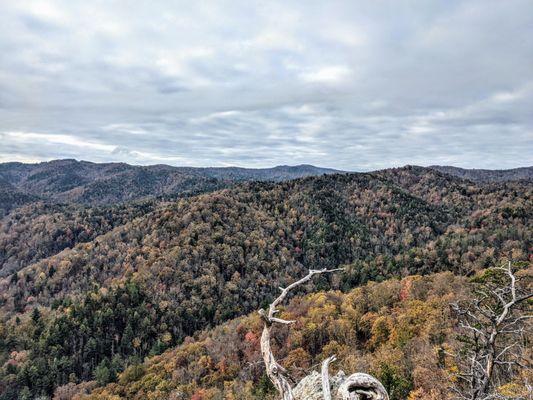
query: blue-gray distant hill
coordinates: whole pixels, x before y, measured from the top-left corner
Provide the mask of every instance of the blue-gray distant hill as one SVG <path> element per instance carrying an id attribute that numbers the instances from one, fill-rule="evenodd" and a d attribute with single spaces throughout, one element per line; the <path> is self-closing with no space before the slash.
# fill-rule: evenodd
<path id="1" fill-rule="evenodd" d="M 204 168 L 161 165 L 139 166 L 122 163 L 97 163 L 68 159 L 32 164 L 13 162 L 0 164 L 0 217 L 23 205 L 40 201 L 51 203 L 59 203 L 89 205 L 111 205 L 155 198 L 170 199 L 226 188 L 240 182 L 255 181 L 267 181 L 280 182 L 300 178 L 345 172 L 338 170 L 307 165 L 288 166 L 284 165 L 271 168 L 254 169 L 235 167 L 212 167 Z M 464 169 L 450 166 L 432 166 L 428 168 L 445 174 L 480 183 L 522 180 L 533 180 L 533 167 L 528 167 L 505 170 Z"/>
<path id="2" fill-rule="evenodd" d="M 430 168 L 446 174 L 469 180 L 476 182 L 501 182 L 521 180 L 533 180 L 533 167 L 526 167 L 503 170 L 473 169 L 466 169 L 450 166 L 440 166 L 436 165 L 428 167 Z"/>
<path id="3" fill-rule="evenodd" d="M 248 181 L 281 181 L 304 177 L 335 173 L 340 171 L 307 165 L 289 166 L 280 166 L 262 169 L 252 169 L 232 167 L 222 168 L 206 168 L 176 167 L 165 165 L 137 166 L 121 163 L 96 163 L 66 159 L 34 164 L 27 164 L 15 162 L 0 164 L 0 216 L 21 205 L 40 200 L 51 202 L 72 203 L 91 205 L 107 205 L 143 199 L 159 197 L 173 197 L 199 193 L 223 188 L 237 182 Z"/>
<path id="4" fill-rule="evenodd" d="M 277 182 L 311 176 L 317 176 L 326 174 L 341 173 L 345 171 L 318 167 L 311 165 L 303 164 L 294 166 L 283 165 L 270 168 L 256 169 L 236 167 L 224 167 L 198 168 L 178 167 L 177 169 L 184 171 L 192 171 L 203 174 L 218 179 L 224 180 L 247 181 L 273 181 Z"/>

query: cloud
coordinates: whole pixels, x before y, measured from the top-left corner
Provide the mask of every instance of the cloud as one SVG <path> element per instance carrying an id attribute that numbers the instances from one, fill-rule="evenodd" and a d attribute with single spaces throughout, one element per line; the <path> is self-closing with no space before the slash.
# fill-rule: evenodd
<path id="1" fill-rule="evenodd" d="M 0 23 L 4 28 L 0 40 L 0 92 L 0 160 L 45 160 L 64 157 L 93 160 L 190 165 L 238 165 L 256 167 L 283 164 L 309 163 L 351 170 L 365 170 L 408 164 L 454 164 L 466 167 L 502 168 L 533 164 L 533 5 L 528 0 L 449 2 L 429 1 L 415 8 L 401 2 L 336 1 L 331 3 L 286 1 L 257 3 L 228 1 L 193 4 L 189 2 L 125 2 L 75 2 L 64 0 L 0 2 Z"/>
<path id="2" fill-rule="evenodd" d="M 335 65 L 333 66 L 324 66 L 312 71 L 308 71 L 301 74 L 300 76 L 303 81 L 311 83 L 336 84 L 341 83 L 349 78 L 352 73 L 351 69 L 346 66 L 340 65 Z"/>
<path id="3" fill-rule="evenodd" d="M 43 142 L 52 145 L 65 145 L 69 147 L 74 147 L 83 148 L 106 152 L 113 151 L 115 150 L 115 146 L 92 142 L 80 139 L 74 136 L 59 134 L 49 134 L 26 132 L 2 132 L 0 135 L 0 139 L 5 143 L 18 143 L 26 145 L 31 145 L 35 143 Z"/>

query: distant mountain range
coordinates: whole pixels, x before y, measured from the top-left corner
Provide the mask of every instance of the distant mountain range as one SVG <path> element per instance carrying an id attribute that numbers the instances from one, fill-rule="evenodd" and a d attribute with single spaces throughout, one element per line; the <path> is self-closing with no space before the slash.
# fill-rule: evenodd
<path id="1" fill-rule="evenodd" d="M 477 182 L 499 182 L 521 180 L 533 180 L 533 167 L 526 167 L 503 170 L 473 169 L 466 169 L 450 166 L 440 166 L 437 165 L 428 167 L 440 172 Z"/>
<path id="2" fill-rule="evenodd" d="M 19 206 L 41 200 L 46 202 L 91 205 L 108 205 L 144 199 L 163 198 L 171 199 L 225 188 L 239 182 L 250 181 L 271 181 L 278 182 L 305 177 L 347 172 L 338 170 L 307 165 L 288 166 L 284 165 L 271 168 L 257 169 L 230 167 L 197 168 L 193 167 L 176 167 L 165 165 L 137 166 L 121 163 L 96 163 L 68 159 L 32 164 L 13 162 L 0 164 L 0 216 Z M 431 169 L 450 175 L 478 182 L 499 182 L 524 179 L 531 180 L 533 176 L 533 167 L 520 168 L 508 170 L 489 170 L 465 169 L 448 166 L 432 166 Z"/>
<path id="3" fill-rule="evenodd" d="M 310 165 L 284 166 L 262 169 L 250 169 L 233 167 L 221 168 L 209 168 L 175 167 L 166 165 L 136 166 L 123 163 L 96 163 L 67 159 L 33 164 L 27 164 L 15 162 L 0 164 L 0 216 L 17 207 L 38 200 L 65 203 L 74 203 L 92 205 L 114 204 L 128 201 L 165 196 L 172 197 L 188 194 L 194 194 L 222 188 L 236 182 L 249 181 L 281 181 L 304 177 L 341 172 L 331 169 L 314 167 Z"/>

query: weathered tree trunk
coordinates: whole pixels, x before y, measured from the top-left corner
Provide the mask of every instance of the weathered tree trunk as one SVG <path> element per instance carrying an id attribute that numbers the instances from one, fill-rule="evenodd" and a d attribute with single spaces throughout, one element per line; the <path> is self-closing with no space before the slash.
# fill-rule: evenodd
<path id="1" fill-rule="evenodd" d="M 372 376 L 361 373 L 353 374 L 347 377 L 341 370 L 331 379 L 329 373 L 329 364 L 336 360 L 335 355 L 323 361 L 321 370 L 321 374 L 314 372 L 304 378 L 293 388 L 290 383 L 290 378 L 287 372 L 275 359 L 270 344 L 272 323 L 290 324 L 294 322 L 276 318 L 275 315 L 278 311 L 276 307 L 285 299 L 290 290 L 310 280 L 314 275 L 334 272 L 341 269 L 328 270 L 324 268 L 320 270 L 310 270 L 308 275 L 285 288 L 280 288 L 282 292 L 279 297 L 274 300 L 267 310 L 259 310 L 260 314 L 264 320 L 264 326 L 261 338 L 261 350 L 266 369 L 267 375 L 281 395 L 281 400 L 389 400 L 388 394 L 382 384 Z"/>
<path id="2" fill-rule="evenodd" d="M 261 350 L 266 369 L 267 376 L 268 376 L 278 391 L 282 396 L 282 400 L 294 400 L 292 393 L 292 388 L 285 375 L 285 370 L 276 361 L 270 347 L 270 340 L 271 324 L 265 324 L 261 338 Z"/>

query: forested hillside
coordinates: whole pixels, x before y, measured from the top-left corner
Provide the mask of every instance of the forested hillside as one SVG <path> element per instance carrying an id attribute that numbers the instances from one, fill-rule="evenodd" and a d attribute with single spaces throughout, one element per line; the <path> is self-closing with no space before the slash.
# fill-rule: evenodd
<path id="1" fill-rule="evenodd" d="M 392 277 L 448 271 L 468 275 L 508 258 L 528 262 L 531 243 L 532 183 L 521 181 L 492 184 L 478 184 L 416 166 L 364 174 L 337 174 L 276 183 L 256 182 L 168 202 L 156 202 L 116 209 L 116 213 L 104 208 L 80 209 L 62 205 L 53 210 L 30 206 L 7 216 L 2 225 L 3 242 L 14 247 L 1 254 L 7 271 L 14 271 L 0 281 L 1 324 L 0 328 L 1 399 L 14 399 L 21 395 L 51 394 L 59 385 L 90 380 L 106 383 L 127 366 L 136 365 L 146 356 L 157 354 L 184 341 L 186 337 L 262 307 L 280 287 L 310 268 L 347 266 L 344 274 L 317 282 L 319 288 L 332 287 L 346 292 L 370 280 L 380 281 Z M 30 250 L 16 254 L 18 243 L 42 243 L 36 255 Z M 142 378 L 143 367 L 131 367 L 123 384 Z M 320 355 L 326 342 L 307 349 L 310 363 Z M 169 385 L 189 381 L 187 373 L 178 372 Z M 206 369 L 212 368 L 208 358 L 202 357 Z M 49 223 L 59 233 L 50 235 Z M 412 380 L 406 383 L 409 390 L 415 386 Z M 325 335 L 321 327 L 316 337 Z"/>
<path id="2" fill-rule="evenodd" d="M 431 166 L 432 169 L 451 175 L 478 182 L 501 182 L 515 180 L 533 180 L 533 167 L 526 167 L 503 170 L 473 169 L 467 169 L 450 166 Z"/>
<path id="3" fill-rule="evenodd" d="M 6 163 L 0 164 L 0 216 L 19 206 L 37 200 L 68 203 L 96 205 L 113 205 L 121 202 L 160 197 L 173 197 L 219 189 L 235 182 L 255 180 L 265 180 L 280 181 L 302 177 L 332 173 L 337 171 L 308 165 L 292 166 L 280 166 L 266 169 L 226 168 L 208 168 L 174 167 L 166 165 L 136 166 L 123 163 L 95 163 L 68 159 L 43 162 L 38 164 Z"/>
<path id="4" fill-rule="evenodd" d="M 0 217 L 4 216 L 7 213 L 13 209 L 32 202 L 40 200 L 37 197 L 19 190 L 5 179 L 0 176 Z"/>
<path id="5" fill-rule="evenodd" d="M 123 163 L 96 163 L 66 159 L 34 164 L 12 163 L 0 163 L 0 217 L 23 205 L 39 201 L 85 205 L 114 205 L 139 200 L 159 198 L 174 199 L 179 196 L 195 194 L 225 188 L 237 182 L 252 181 L 273 181 L 277 182 L 304 177 L 343 172 L 325 168 L 321 168 L 310 165 L 280 166 L 271 168 L 255 169 L 231 167 L 215 168 L 174 167 L 166 165 L 136 166 Z M 509 170 L 487 170 L 465 169 L 446 166 L 432 166 L 431 169 L 450 175 L 481 183 L 490 182 L 503 182 L 519 180 L 531 181 L 533 176 L 533 167 L 520 168 Z"/>
<path id="6" fill-rule="evenodd" d="M 136 202 L 125 205 L 87 207 L 71 204 L 51 204 L 40 201 L 28 204 L 13 211 L 1 220 L 0 229 L 0 277 L 6 276 L 21 269 L 30 264 L 58 253 L 64 249 L 73 247 L 79 243 L 88 242 L 118 226 L 122 225 L 153 210 L 157 206 L 163 206 L 164 202 L 148 201 Z"/>
<path id="7" fill-rule="evenodd" d="M 333 371 L 363 371 L 373 374 L 384 384 L 392 400 L 448 400 L 458 366 L 456 357 L 463 345 L 449 304 L 474 297 L 473 282 L 479 282 L 490 274 L 484 272 L 472 279 L 445 272 L 426 276 L 410 276 L 400 280 L 394 279 L 378 283 L 372 282 L 344 293 L 337 291 L 320 292 L 293 299 L 283 310 L 281 318 L 297 321 L 292 326 L 276 328 L 276 353 L 282 364 L 296 380 L 318 367 L 325 358 L 335 354 L 338 360 L 333 365 Z M 55 389 L 54 399 L 91 400 L 147 399 L 202 400 L 228 399 L 275 400 L 277 394 L 265 375 L 259 343 L 263 321 L 255 311 L 248 316 L 235 319 L 209 330 L 204 330 L 186 338 L 183 344 L 141 362 L 136 356 L 123 373 L 123 362 L 118 355 L 100 360 L 90 381 L 81 381 L 71 374 L 65 384 Z M 61 328 L 50 328 L 55 335 L 58 329 L 81 329 L 75 324 L 77 314 L 84 313 L 85 322 L 93 323 L 98 319 L 122 319 L 125 309 L 120 307 L 126 299 L 131 315 L 142 312 L 138 305 L 146 300 L 129 281 L 115 289 L 122 302 L 109 304 L 109 294 L 101 291 L 90 292 L 81 307 L 60 307 L 56 312 L 63 315 L 59 322 Z M 36 369 L 28 368 L 28 352 L 12 352 L 7 364 L 13 372 L 20 368 L 24 371 L 19 382 L 30 387 L 43 379 Z M 531 370 L 525 368 L 513 379 L 497 388 L 500 394 L 519 399 L 526 398 L 527 390 L 524 384 L 532 379 Z M 126 332 L 122 349 L 131 341 L 129 352 L 135 353 L 135 344 L 147 340 L 158 328 L 147 326 L 140 330 Z M 20 331 L 32 333 L 44 329 L 46 317 L 34 312 L 27 320 L 22 321 Z M 522 265 L 517 276 L 530 287 L 533 282 L 533 271 Z M 168 345 L 164 336 L 151 355 L 161 351 Z M 90 351 L 98 351 L 97 344 L 89 340 Z M 308 283 L 307 290 L 313 291 L 313 283 Z M 23 389 L 23 394 L 30 395 L 30 391 Z"/>
<path id="8" fill-rule="evenodd" d="M 298 380 L 320 365 L 321 361 L 332 355 L 337 355 L 334 370 L 369 372 L 375 376 L 384 384 L 392 400 L 443 400 L 449 398 L 451 385 L 458 361 L 451 355 L 458 352 L 462 344 L 458 338 L 450 303 L 473 296 L 470 279 L 446 272 L 427 276 L 411 276 L 400 280 L 394 279 L 379 283 L 373 282 L 345 293 L 334 291 L 317 293 L 294 299 L 284 310 L 280 317 L 297 322 L 289 327 L 281 327 L 276 330 L 277 343 L 276 352 L 284 367 Z M 132 366 L 115 378 L 117 382 L 94 390 L 87 396 L 82 395 L 98 385 L 98 381 L 83 385 L 68 384 L 58 389 L 57 394 L 79 394 L 75 399 L 98 400 L 125 399 L 200 399 L 204 400 L 225 399 L 273 400 L 277 397 L 265 374 L 259 348 L 262 322 L 257 312 L 187 338 L 184 344 L 150 359 L 143 364 Z M 500 393 L 515 397 L 528 395 L 523 383 L 532 377 L 531 371 L 526 369 L 514 379 L 499 388 Z M 519 276 L 533 281 L 533 271 L 522 269 Z M 114 374 L 112 367 L 105 367 L 110 375 Z"/>

